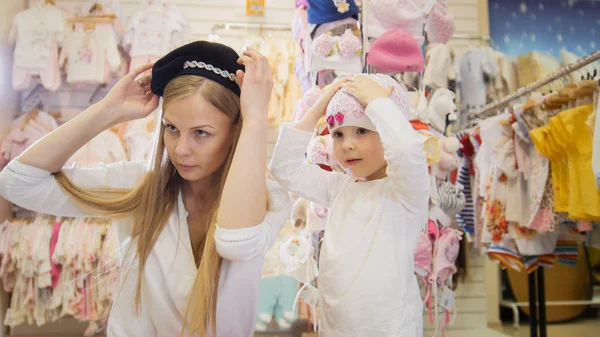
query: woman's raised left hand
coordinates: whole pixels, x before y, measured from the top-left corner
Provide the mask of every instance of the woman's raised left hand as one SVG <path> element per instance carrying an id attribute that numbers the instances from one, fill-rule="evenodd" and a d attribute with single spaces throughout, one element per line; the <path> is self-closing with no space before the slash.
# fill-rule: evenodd
<path id="1" fill-rule="evenodd" d="M 240 105 L 241 103 L 241 113 L 245 124 L 249 122 L 257 122 L 261 124 L 267 125 L 268 111 L 268 107 L 273 86 L 273 82 L 271 73 L 271 69 L 267 58 L 254 49 L 249 48 L 238 58 L 238 63 L 245 65 L 245 72 L 240 70 L 235 73 L 241 90 Z"/>

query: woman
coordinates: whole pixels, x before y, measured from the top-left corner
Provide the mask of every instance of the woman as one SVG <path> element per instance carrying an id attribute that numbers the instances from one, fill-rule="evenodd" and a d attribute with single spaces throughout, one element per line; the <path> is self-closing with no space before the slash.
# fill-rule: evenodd
<path id="1" fill-rule="evenodd" d="M 119 218 L 118 229 L 121 243 L 129 242 L 122 260 L 122 286 L 117 292 L 108 324 L 108 336 L 176 336 L 182 334 L 220 336 L 253 336 L 263 258 L 291 210 L 291 205 L 286 193 L 272 181 L 266 181 L 267 110 L 272 84 L 269 65 L 266 59 L 255 50 L 248 50 L 241 56 L 225 45 L 201 41 L 192 43 L 174 50 L 156 63 L 151 74 L 142 75 L 152 66 L 142 66 L 120 80 L 102 101 L 94 105 L 35 144 L 7 166 L 0 174 L 0 194 L 17 205 L 36 211 L 59 216 L 107 216 Z M 149 169 L 140 163 L 124 162 L 91 168 L 63 168 L 64 163 L 81 147 L 101 132 L 117 124 L 147 116 L 158 106 L 159 96 L 163 97 L 163 113 L 153 160 Z"/>

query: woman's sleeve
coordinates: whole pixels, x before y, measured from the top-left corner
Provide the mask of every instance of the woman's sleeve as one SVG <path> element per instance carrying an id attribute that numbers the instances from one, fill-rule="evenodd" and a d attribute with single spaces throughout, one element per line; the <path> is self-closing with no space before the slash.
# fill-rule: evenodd
<path id="1" fill-rule="evenodd" d="M 225 259 L 247 261 L 264 255 L 274 244 L 279 232 L 289 218 L 292 210 L 292 201 L 286 190 L 282 186 L 276 182 L 271 180 L 267 180 L 267 186 L 269 197 L 269 208 L 263 222 L 256 226 L 239 229 L 226 229 L 222 228 L 217 225 L 215 236 L 216 247 L 219 254 Z"/>
<path id="2" fill-rule="evenodd" d="M 15 159 L 10 162 L 0 173 L 0 195 L 11 202 L 23 208 L 50 215 L 72 217 L 95 216 L 91 211 L 81 207 L 68 196 L 59 185 L 52 173 L 29 165 L 24 164 Z M 119 162 L 106 165 L 102 164 L 93 168 L 63 168 L 62 172 L 78 187 L 87 188 L 99 188 L 132 189 L 140 182 L 146 170 L 145 164 L 141 162 Z"/>
<path id="3" fill-rule="evenodd" d="M 305 199 L 312 201 L 325 207 L 330 207 L 343 180 L 347 178 L 344 174 L 336 172 L 329 172 L 322 169 L 316 165 L 308 164 L 305 159 L 305 155 L 307 147 L 312 137 L 312 132 L 298 130 L 293 127 L 294 123 L 285 123 L 282 127 L 274 151 L 270 166 L 270 171 L 287 189 Z"/>
<path id="4" fill-rule="evenodd" d="M 384 150 L 384 157 L 387 163 L 387 172 L 394 194 L 404 205 L 409 212 L 421 213 L 422 209 L 427 209 L 429 197 L 429 178 L 424 147 L 424 138 L 413 129 L 406 116 L 404 111 L 390 99 L 378 99 L 369 104 L 365 112 L 374 124 L 379 134 Z"/>

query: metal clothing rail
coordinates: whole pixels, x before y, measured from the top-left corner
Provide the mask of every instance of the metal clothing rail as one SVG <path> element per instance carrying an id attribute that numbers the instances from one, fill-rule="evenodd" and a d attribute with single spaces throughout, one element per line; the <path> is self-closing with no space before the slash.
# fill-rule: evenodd
<path id="1" fill-rule="evenodd" d="M 491 41 L 491 40 L 490 36 L 474 35 L 458 34 L 454 34 L 452 37 L 452 39 L 464 40 L 474 40 Z"/>
<path id="2" fill-rule="evenodd" d="M 600 59 L 600 50 L 598 50 L 578 60 L 577 62 L 567 65 L 552 73 L 547 77 L 534 82 L 519 89 L 515 92 L 485 106 L 481 109 L 475 112 L 469 114 L 469 119 L 482 118 L 487 117 L 489 113 L 492 113 L 499 108 L 503 107 L 507 104 L 516 99 L 546 85 L 575 71 L 576 71 L 593 62 Z"/>
<path id="3" fill-rule="evenodd" d="M 216 24 L 212 26 L 211 33 L 217 35 L 219 30 L 224 30 L 228 31 L 238 29 L 249 29 L 272 30 L 291 31 L 291 25 L 266 24 L 254 23 L 219 23 L 221 24 Z"/>

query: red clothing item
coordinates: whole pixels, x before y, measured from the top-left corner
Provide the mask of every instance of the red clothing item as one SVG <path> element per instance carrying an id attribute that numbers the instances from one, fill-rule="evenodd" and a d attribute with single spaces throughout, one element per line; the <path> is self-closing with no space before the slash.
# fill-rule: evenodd
<path id="1" fill-rule="evenodd" d="M 56 222 L 53 226 L 52 236 L 50 243 L 50 255 L 51 273 L 51 277 L 52 283 L 51 288 L 54 289 L 57 285 L 62 269 L 62 265 L 56 264 L 52 261 L 52 256 L 55 250 L 56 245 L 58 241 L 59 233 L 61 226 L 61 222 Z"/>

